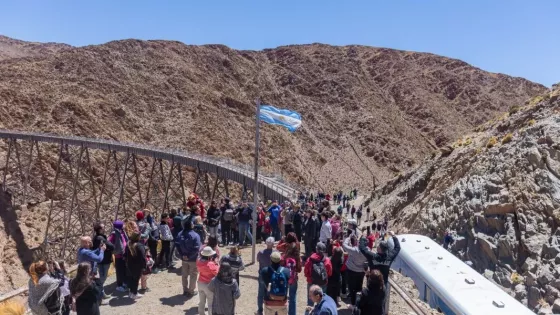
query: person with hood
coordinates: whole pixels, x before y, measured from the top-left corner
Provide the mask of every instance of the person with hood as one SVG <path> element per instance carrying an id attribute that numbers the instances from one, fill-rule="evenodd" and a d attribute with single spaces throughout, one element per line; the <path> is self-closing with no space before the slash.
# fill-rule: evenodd
<path id="1" fill-rule="evenodd" d="M 183 295 L 190 297 L 194 296 L 199 293 L 195 291 L 198 272 L 196 262 L 200 251 L 201 243 L 200 237 L 193 229 L 193 225 L 192 221 L 185 222 L 183 231 L 181 231 L 175 240 L 176 247 L 182 258 L 182 277 Z"/>
<path id="2" fill-rule="evenodd" d="M 308 314 L 311 310 L 313 315 L 338 315 L 336 303 L 331 297 L 329 297 L 321 287 L 316 285 L 314 285 L 309 287 L 308 292 L 308 299 L 311 303 L 315 303 L 315 307 L 309 306 L 306 309 L 306 314 Z"/>
<path id="3" fill-rule="evenodd" d="M 91 237 L 87 236 L 80 237 L 80 247 L 78 250 L 77 263 L 87 262 L 91 264 L 92 268 L 92 274 L 97 274 L 96 269 L 97 271 L 97 264 L 103 261 L 104 257 L 104 252 L 106 248 L 106 244 L 102 244 L 96 249 L 92 250 L 93 244 Z"/>
<path id="4" fill-rule="evenodd" d="M 140 233 L 134 232 L 129 236 L 129 241 L 127 245 L 125 253 L 128 278 L 128 286 L 130 290 L 129 294 L 129 298 L 134 300 L 142 297 L 143 295 L 138 292 L 138 288 L 139 282 L 147 266 L 146 255 L 146 250 L 144 245 L 140 240 Z"/>
<path id="5" fill-rule="evenodd" d="M 261 284 L 265 289 L 264 308 L 264 315 L 288 315 L 288 310 L 287 306 L 289 281 L 291 273 L 290 269 L 280 265 L 281 259 L 281 255 L 278 251 L 271 254 L 271 265 L 260 270 L 259 277 Z"/>
<path id="6" fill-rule="evenodd" d="M 51 277 L 48 273 L 48 265 L 43 261 L 39 261 L 31 264 L 29 271 L 31 277 L 28 284 L 28 301 L 29 307 L 33 314 L 38 315 L 61 315 L 63 311 L 63 297 L 60 290 L 60 280 Z"/>
<path id="7" fill-rule="evenodd" d="M 367 262 L 366 258 L 360 251 L 357 238 L 353 235 L 346 238 L 343 243 L 342 246 L 345 252 L 348 253 L 348 258 L 346 262 L 346 278 L 350 295 L 351 303 L 353 306 L 356 302 L 356 297 L 357 293 L 361 290 L 365 273 L 364 267 Z"/>
<path id="8" fill-rule="evenodd" d="M 206 217 L 209 235 L 212 236 L 217 237 L 218 233 L 218 226 L 220 222 L 221 215 L 221 211 L 218 208 L 215 200 L 213 200 L 207 212 Z"/>
<path id="9" fill-rule="evenodd" d="M 126 278 L 126 264 L 125 260 L 124 255 L 128 240 L 127 234 L 123 231 L 124 222 L 119 220 L 115 220 L 113 224 L 113 230 L 109 236 L 108 240 L 114 247 L 113 254 L 115 258 L 115 265 L 116 280 L 117 286 L 116 291 L 121 292 L 125 292 L 127 283 Z"/>
<path id="10" fill-rule="evenodd" d="M 103 243 L 106 247 L 102 261 L 98 263 L 97 268 L 99 277 L 97 280 L 97 284 L 101 290 L 102 299 L 106 299 L 110 297 L 105 294 L 104 288 L 104 284 L 107 278 L 109 269 L 112 262 L 113 256 L 114 247 L 113 243 L 109 242 L 105 234 L 104 223 L 96 223 L 94 226 L 94 230 L 95 236 L 93 240 L 92 248 L 99 248 Z"/>
<path id="11" fill-rule="evenodd" d="M 385 300 L 383 306 L 383 315 L 388 313 L 389 296 L 390 292 L 390 286 L 388 281 L 389 277 L 390 266 L 399 253 L 401 248 L 398 238 L 395 236 L 393 230 L 387 233 L 393 238 L 394 248 L 389 250 L 388 242 L 383 240 L 379 244 L 375 253 L 369 250 L 367 246 L 367 239 L 364 235 L 360 240 L 359 245 L 360 252 L 366 257 L 370 271 L 370 273 L 375 270 L 379 270 L 383 276 L 385 291 Z"/>
<path id="12" fill-rule="evenodd" d="M 313 215 L 313 210 L 309 209 L 306 212 L 306 219 L 304 224 L 304 228 L 305 234 L 304 233 L 305 255 L 306 258 L 310 257 L 313 252 L 315 244 L 317 243 L 318 236 L 316 226 L 317 225 L 315 217 Z"/>
<path id="13" fill-rule="evenodd" d="M 385 298 L 385 290 L 384 285 L 383 276 L 379 270 L 373 270 L 370 274 L 368 278 L 367 286 L 362 289 L 362 294 L 354 305 L 361 312 L 358 314 L 369 315 L 383 315 L 383 302 Z"/>
<path id="14" fill-rule="evenodd" d="M 275 241 L 279 241 L 281 237 L 279 223 L 280 225 L 280 217 L 281 209 L 277 201 L 274 201 L 272 205 L 268 210 L 270 214 L 270 222 L 272 229 L 272 235 L 275 239 Z"/>
<path id="15" fill-rule="evenodd" d="M 307 282 L 307 286 L 308 290 L 312 285 L 317 285 L 321 287 L 325 293 L 326 291 L 328 282 L 328 278 L 332 275 L 333 268 L 330 259 L 326 255 L 326 245 L 320 242 L 316 245 L 316 252 L 311 255 L 307 260 L 304 267 L 304 274 L 306 278 Z M 313 302 L 309 297 L 307 306 L 312 306 Z M 306 311 L 306 315 L 309 313 Z"/>
<path id="16" fill-rule="evenodd" d="M 221 226 L 222 240 L 223 246 L 227 246 L 232 241 L 232 224 L 235 216 L 235 212 L 229 198 L 225 198 L 224 203 L 221 208 Z"/>
<path id="17" fill-rule="evenodd" d="M 77 268 L 76 277 L 71 280 L 69 286 L 71 295 L 73 299 L 77 315 L 100 315 L 99 303 L 97 298 L 100 293 L 100 289 L 92 280 L 90 275 L 91 273 L 91 265 L 87 263 L 80 263 Z"/>
<path id="18" fill-rule="evenodd" d="M 235 309 L 236 301 L 241 295 L 237 281 L 234 279 L 231 266 L 226 262 L 221 262 L 219 271 L 217 276 L 212 279 L 208 287 L 209 291 L 213 293 L 212 309 L 213 315 L 235 315 Z"/>
<path id="19" fill-rule="evenodd" d="M 213 302 L 213 293 L 208 289 L 210 281 L 218 275 L 219 267 L 214 258 L 216 253 L 211 247 L 207 246 L 202 251 L 200 254 L 200 258 L 197 261 L 197 268 L 200 275 L 198 281 L 199 297 L 198 314 L 203 315 L 205 314 L 205 308 L 207 302 L 208 304 L 208 314 L 213 314 L 212 306 Z"/>

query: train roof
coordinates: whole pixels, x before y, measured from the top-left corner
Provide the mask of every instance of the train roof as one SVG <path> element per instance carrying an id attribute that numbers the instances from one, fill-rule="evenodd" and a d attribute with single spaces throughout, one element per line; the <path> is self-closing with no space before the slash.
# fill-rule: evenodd
<path id="1" fill-rule="evenodd" d="M 456 314 L 491 314 L 499 315 L 503 314 L 514 315 L 520 314 L 535 315 L 528 308 L 490 281 L 428 237 L 420 235 L 407 234 L 397 236 L 400 242 L 401 250 L 392 268 L 399 270 L 403 261 L 414 274 L 430 287 L 433 293 L 440 297 Z"/>

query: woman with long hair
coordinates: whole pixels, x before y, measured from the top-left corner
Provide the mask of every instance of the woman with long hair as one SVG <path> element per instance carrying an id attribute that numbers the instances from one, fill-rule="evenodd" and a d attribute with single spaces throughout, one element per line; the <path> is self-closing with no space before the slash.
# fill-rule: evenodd
<path id="1" fill-rule="evenodd" d="M 91 264 L 86 262 L 78 265 L 76 277 L 71 280 L 69 286 L 75 310 L 78 315 L 100 315 L 99 304 L 98 298 L 101 292 L 99 287 L 94 282 L 91 275 Z"/>
<path id="2" fill-rule="evenodd" d="M 226 262 L 221 262 L 217 276 L 212 279 L 207 288 L 213 293 L 212 310 L 213 314 L 226 315 L 235 315 L 235 307 L 236 301 L 240 296 L 240 292 L 238 283 L 234 278 L 233 272 L 230 264 Z"/>
<path id="3" fill-rule="evenodd" d="M 54 314 L 58 315 L 62 314 L 63 308 L 63 297 L 60 291 L 60 280 L 51 277 L 48 273 L 48 266 L 46 262 L 42 261 L 38 261 L 31 265 L 29 271 L 31 278 L 29 281 L 29 295 L 28 300 L 29 306 L 33 314 L 40 315 L 50 315 Z"/>
<path id="4" fill-rule="evenodd" d="M 20 301 L 19 300 L 17 301 L 9 300 L 0 304 L 0 314 L 5 315 L 24 315 L 26 312 L 24 304 Z"/>
<path id="5" fill-rule="evenodd" d="M 288 281 L 289 288 L 289 298 L 288 315 L 296 315 L 296 306 L 298 283 L 298 275 L 302 270 L 302 263 L 300 254 L 300 250 L 296 241 L 291 243 L 287 243 L 286 249 L 281 261 L 281 266 L 283 266 L 290 269 L 290 277 Z"/>
<path id="6" fill-rule="evenodd" d="M 383 315 L 383 304 L 385 296 L 384 280 L 382 273 L 378 270 L 374 270 L 370 272 L 368 279 L 367 286 L 363 288 L 361 296 L 357 300 L 355 307 L 360 311 L 359 314 L 368 315 Z"/>
<path id="7" fill-rule="evenodd" d="M 138 287 L 140 279 L 146 266 L 146 253 L 144 245 L 140 241 L 140 234 L 134 231 L 129 238 L 129 242 L 126 249 L 126 265 L 128 273 L 129 279 L 128 287 L 130 288 L 129 298 L 133 299 L 137 299 L 143 296 L 138 293 Z"/>

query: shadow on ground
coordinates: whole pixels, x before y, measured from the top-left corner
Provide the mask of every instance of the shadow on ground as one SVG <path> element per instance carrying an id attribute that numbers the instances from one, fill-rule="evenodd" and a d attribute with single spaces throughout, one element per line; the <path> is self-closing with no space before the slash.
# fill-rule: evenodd
<path id="1" fill-rule="evenodd" d="M 13 239 L 16 244 L 16 248 L 17 254 L 25 270 L 27 271 L 34 259 L 34 251 L 26 244 L 24 235 L 17 220 L 18 218 L 14 208 L 12 205 L 12 196 L 8 193 L 4 191 L 0 192 L 0 216 L 3 222 L 5 232 L 9 238 Z"/>

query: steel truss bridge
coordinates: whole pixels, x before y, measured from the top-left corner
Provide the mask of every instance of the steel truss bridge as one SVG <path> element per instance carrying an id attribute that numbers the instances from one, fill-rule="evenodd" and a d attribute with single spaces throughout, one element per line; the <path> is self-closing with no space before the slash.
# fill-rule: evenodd
<path id="1" fill-rule="evenodd" d="M 116 141 L 5 130 L 0 130 L 0 136 L 6 143 L 2 177 L 2 189 L 11 197 L 12 205 L 29 205 L 46 201 L 50 203 L 48 212 L 46 230 L 40 255 L 74 262 L 80 236 L 91 234 L 93 222 L 102 222 L 109 226 L 114 219 L 132 219 L 135 211 L 146 207 L 153 209 L 156 215 L 184 205 L 188 196 L 188 182 L 192 183 L 194 177 L 194 186 L 191 190 L 207 202 L 230 196 L 236 188 L 242 199 L 251 200 L 254 184 L 254 174 L 251 168 L 215 158 L 181 151 Z M 258 190 L 260 199 L 282 201 L 295 199 L 297 191 L 275 178 L 259 175 Z"/>

